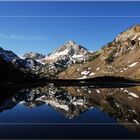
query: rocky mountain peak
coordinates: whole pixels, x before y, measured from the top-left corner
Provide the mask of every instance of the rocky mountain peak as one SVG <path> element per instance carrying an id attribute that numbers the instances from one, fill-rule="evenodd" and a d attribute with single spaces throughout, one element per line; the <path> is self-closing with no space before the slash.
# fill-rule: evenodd
<path id="1" fill-rule="evenodd" d="M 65 45 L 69 47 L 70 46 L 74 46 L 76 43 L 72 40 L 71 40 L 67 42 L 66 43 Z"/>
<path id="2" fill-rule="evenodd" d="M 87 49 L 80 45 L 75 42 L 76 41 L 71 40 L 67 42 L 63 45 L 67 47 L 67 49 L 70 48 L 70 49 L 79 50 L 83 50 L 87 51 Z"/>
<path id="3" fill-rule="evenodd" d="M 72 40 L 71 40 L 67 42 L 59 48 L 52 53 L 48 58 L 49 59 L 55 60 L 61 57 L 67 56 L 68 57 L 85 57 L 83 56 L 89 53 L 90 53 L 87 49 L 81 46 Z"/>
<path id="4" fill-rule="evenodd" d="M 140 25 L 136 25 L 129 28 L 129 29 L 123 32 L 117 36 L 116 41 L 121 41 L 134 40 L 140 40 Z"/>
<path id="5" fill-rule="evenodd" d="M 134 26 L 133 26 L 129 28 L 125 31 L 119 34 L 116 38 L 116 39 L 111 42 L 110 42 L 106 45 L 105 46 L 102 50 L 104 52 L 100 55 L 102 56 L 102 60 L 106 60 L 104 61 L 108 63 L 115 61 L 118 58 L 123 56 L 124 55 L 134 51 L 138 51 L 140 47 L 140 25 L 136 25 Z"/>
<path id="6" fill-rule="evenodd" d="M 47 56 L 34 52 L 30 52 L 26 53 L 22 56 L 26 58 L 31 58 L 37 60 L 39 60 L 45 58 Z"/>
<path id="7" fill-rule="evenodd" d="M 87 49 L 81 46 L 74 41 L 72 40 L 71 40 L 67 42 L 61 47 L 65 47 L 67 49 L 73 49 L 78 50 L 83 49 L 87 50 Z"/>
<path id="8" fill-rule="evenodd" d="M 0 47 L 0 57 L 1 57 L 7 62 L 9 62 L 15 59 L 18 59 L 19 58 L 16 54 L 11 51 L 5 50 L 4 49 Z"/>
<path id="9" fill-rule="evenodd" d="M 140 24 L 138 25 L 136 25 L 131 28 L 133 30 L 136 32 L 140 32 Z"/>

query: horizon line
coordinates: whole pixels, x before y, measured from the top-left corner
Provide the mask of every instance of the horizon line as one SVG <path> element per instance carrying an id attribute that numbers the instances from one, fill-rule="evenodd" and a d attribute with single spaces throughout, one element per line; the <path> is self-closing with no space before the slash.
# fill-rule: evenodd
<path id="1" fill-rule="evenodd" d="M 86 0 L 88 1 L 84 0 L 0 0 L 0 2 L 6 2 L 4 1 L 9 2 L 140 2 L 140 0 L 133 0 L 135 1 L 131 0 Z"/>
<path id="2" fill-rule="evenodd" d="M 0 15 L 1 18 L 139 18 L 140 16 L 140 15 L 133 16 L 132 14 L 132 16 L 126 15 L 120 15 L 122 16 L 118 15 L 113 15 L 115 16 L 109 15 L 104 15 L 106 16 L 100 15 L 102 16 L 96 15 L 81 15 L 83 16 L 77 15 L 69 15 L 65 16 L 61 15 L 54 15 L 56 16 L 50 15 Z"/>

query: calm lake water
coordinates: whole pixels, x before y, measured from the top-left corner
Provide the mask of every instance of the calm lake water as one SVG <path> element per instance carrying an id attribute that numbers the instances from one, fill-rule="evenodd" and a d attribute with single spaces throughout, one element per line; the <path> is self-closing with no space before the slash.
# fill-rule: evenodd
<path id="1" fill-rule="evenodd" d="M 118 88 L 106 88 L 82 87 L 65 87 L 45 86 L 40 87 L 23 89 L 1 89 L 0 92 L 0 138 L 140 138 L 140 87 Z"/>

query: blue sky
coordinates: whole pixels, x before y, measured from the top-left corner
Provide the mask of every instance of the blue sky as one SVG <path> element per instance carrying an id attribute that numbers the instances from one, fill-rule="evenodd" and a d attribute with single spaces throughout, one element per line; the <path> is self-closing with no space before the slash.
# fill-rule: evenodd
<path id="1" fill-rule="evenodd" d="M 0 2 L 0 46 L 6 49 L 11 50 L 20 55 L 24 54 L 25 52 L 32 51 L 47 54 L 63 44 L 69 40 L 73 40 L 87 48 L 94 51 L 100 49 L 102 46 L 111 41 L 121 32 L 126 30 L 129 27 L 136 24 L 140 24 L 140 7 L 139 9 L 140 2 L 64 2 L 59 2 Z"/>

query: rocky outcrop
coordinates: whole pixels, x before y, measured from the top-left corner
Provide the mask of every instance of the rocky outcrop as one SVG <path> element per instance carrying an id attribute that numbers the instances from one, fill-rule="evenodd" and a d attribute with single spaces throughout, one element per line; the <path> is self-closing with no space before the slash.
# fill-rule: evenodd
<path id="1" fill-rule="evenodd" d="M 26 53 L 22 56 L 25 58 L 33 59 L 36 60 L 40 60 L 45 58 L 47 56 L 34 52 L 30 52 Z"/>

